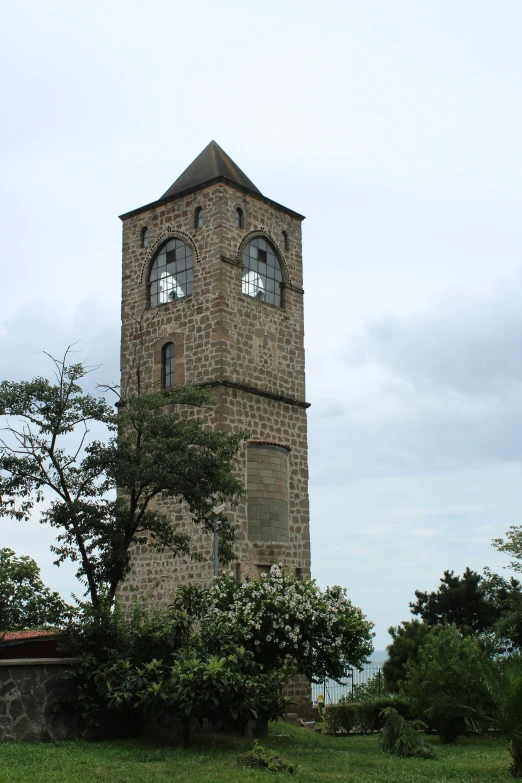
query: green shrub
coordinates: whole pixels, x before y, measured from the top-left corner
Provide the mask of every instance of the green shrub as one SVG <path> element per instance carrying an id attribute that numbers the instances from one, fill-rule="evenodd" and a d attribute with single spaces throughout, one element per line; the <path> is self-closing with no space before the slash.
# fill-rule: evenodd
<path id="1" fill-rule="evenodd" d="M 382 734 L 379 739 L 383 751 L 405 757 L 428 758 L 434 758 L 435 754 L 427 744 L 421 732 L 426 725 L 419 721 L 407 721 L 394 707 L 387 707 L 380 712 L 384 723 Z"/>
<path id="2" fill-rule="evenodd" d="M 434 711 L 433 708 L 441 693 L 451 693 L 455 701 L 486 709 L 491 699 L 480 683 L 472 684 L 467 671 L 477 669 L 485 657 L 477 641 L 472 638 L 463 636 L 455 625 L 446 626 L 436 626 L 429 631 L 421 648 L 416 662 L 411 661 L 406 664 L 406 678 L 401 687 L 401 694 L 411 702 L 415 717 L 426 721 L 430 727 L 436 730 L 443 742 L 454 743 L 459 735 L 466 733 L 467 728 L 465 719 L 459 710 L 448 704 L 447 709 Z"/>
<path id="3" fill-rule="evenodd" d="M 238 766 L 249 768 L 264 768 L 271 772 L 286 772 L 293 773 L 294 769 L 292 765 L 285 761 L 281 756 L 259 744 L 255 739 L 254 746 L 252 750 L 238 756 L 237 761 Z"/>
<path id="4" fill-rule="evenodd" d="M 360 733 L 369 733 L 375 731 L 379 731 L 383 728 L 385 720 L 383 715 L 383 711 L 388 708 L 394 708 L 404 719 L 410 719 L 413 717 L 409 701 L 402 699 L 391 697 L 385 697 L 383 698 L 370 700 L 362 702 L 358 705 L 358 720 Z"/>
<path id="5" fill-rule="evenodd" d="M 381 730 L 384 725 L 385 719 L 382 713 L 387 707 L 392 707 L 402 716 L 407 719 L 412 718 L 411 707 L 408 701 L 399 698 L 388 697 L 384 698 L 368 700 L 360 703 L 352 702 L 347 698 L 339 700 L 339 704 L 329 705 L 326 709 L 325 721 L 327 734 L 350 733 L 365 734 Z"/>
<path id="6" fill-rule="evenodd" d="M 358 724 L 358 709 L 360 705 L 352 702 L 347 702 L 330 705 L 326 708 L 325 717 L 326 733 L 333 735 L 344 732 L 349 733 L 355 731 Z"/>

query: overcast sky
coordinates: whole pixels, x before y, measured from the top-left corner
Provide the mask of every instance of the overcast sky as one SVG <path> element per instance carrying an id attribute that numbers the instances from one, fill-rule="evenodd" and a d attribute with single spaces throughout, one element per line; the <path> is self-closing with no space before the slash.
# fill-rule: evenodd
<path id="1" fill-rule="evenodd" d="M 415 589 L 435 589 L 444 569 L 501 567 L 503 560 L 489 544 L 512 524 L 522 524 L 522 223 L 519 216 L 522 193 L 522 6 L 518 0 L 360 1 L 170 2 L 32 0 L 5 5 L 0 60 L 2 91 L 0 132 L 2 269 L 0 323 L 1 378 L 24 379 L 47 370 L 41 351 L 61 352 L 67 344 L 81 338 L 83 353 L 102 366 L 99 379 L 118 380 L 121 236 L 119 214 L 157 199 L 212 138 L 218 142 L 265 195 L 307 216 L 304 226 L 305 296 L 313 573 L 322 585 L 340 583 L 376 625 L 378 650 L 388 644 L 387 627 L 406 618 Z M 2 521 L 0 544 L 37 558 L 48 584 L 67 595 L 74 587 L 71 568 L 55 569 L 48 548 L 53 536 L 39 527 Z"/>

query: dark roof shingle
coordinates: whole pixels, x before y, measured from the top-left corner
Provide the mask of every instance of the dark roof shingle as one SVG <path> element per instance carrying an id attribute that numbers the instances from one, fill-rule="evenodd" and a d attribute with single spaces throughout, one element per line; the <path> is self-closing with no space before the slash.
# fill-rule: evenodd
<path id="1" fill-rule="evenodd" d="M 262 195 L 258 188 L 253 183 L 215 141 L 211 141 L 206 147 L 177 179 L 163 195 L 161 199 L 173 196 L 219 178 L 223 178 L 258 195 Z"/>

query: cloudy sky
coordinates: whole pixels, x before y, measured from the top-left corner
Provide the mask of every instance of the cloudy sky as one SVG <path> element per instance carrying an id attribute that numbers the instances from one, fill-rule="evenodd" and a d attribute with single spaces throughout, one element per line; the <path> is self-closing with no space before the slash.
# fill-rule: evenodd
<path id="1" fill-rule="evenodd" d="M 313 570 L 321 585 L 340 583 L 376 624 L 376 648 L 387 645 L 386 627 L 406 619 L 415 588 L 434 589 L 444 569 L 502 567 L 502 558 L 490 546 L 491 539 L 522 520 L 522 223 L 519 216 L 522 193 L 522 5 L 516 0 L 441 0 L 437 3 L 379 0 L 311 3 L 298 1 L 172 3 L 164 0 L 92 0 L 87 4 L 30 0 L 3 8 L 4 33 L 0 55 L 2 90 L 0 133 L 2 264 L 0 322 L 0 371 L 3 378 L 22 379 L 47 371 L 42 351 L 58 352 L 80 338 L 82 352 L 101 367 L 99 379 L 118 379 L 121 225 L 117 215 L 158 198 L 213 137 L 265 194 L 307 216 L 304 229 L 311 514 Z M 71 569 L 52 567 L 49 530 L 2 521 L 0 544 L 37 558 L 49 584 L 67 595 L 75 587 Z"/>

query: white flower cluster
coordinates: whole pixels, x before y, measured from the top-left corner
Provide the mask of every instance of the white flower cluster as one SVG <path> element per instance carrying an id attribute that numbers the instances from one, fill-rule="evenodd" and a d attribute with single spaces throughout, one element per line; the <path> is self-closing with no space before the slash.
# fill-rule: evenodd
<path id="1" fill-rule="evenodd" d="M 272 566 L 269 573 L 254 581 L 247 580 L 237 586 L 229 576 L 217 580 L 209 591 L 208 618 L 220 621 L 221 627 L 232 632 L 239 631 L 245 644 L 253 644 L 266 660 L 283 660 L 288 663 L 306 659 L 313 670 L 324 661 L 348 659 L 363 616 L 350 602 L 344 589 L 337 587 L 329 588 L 322 593 L 313 580 L 298 581 L 292 576 L 284 575 L 281 564 Z"/>

